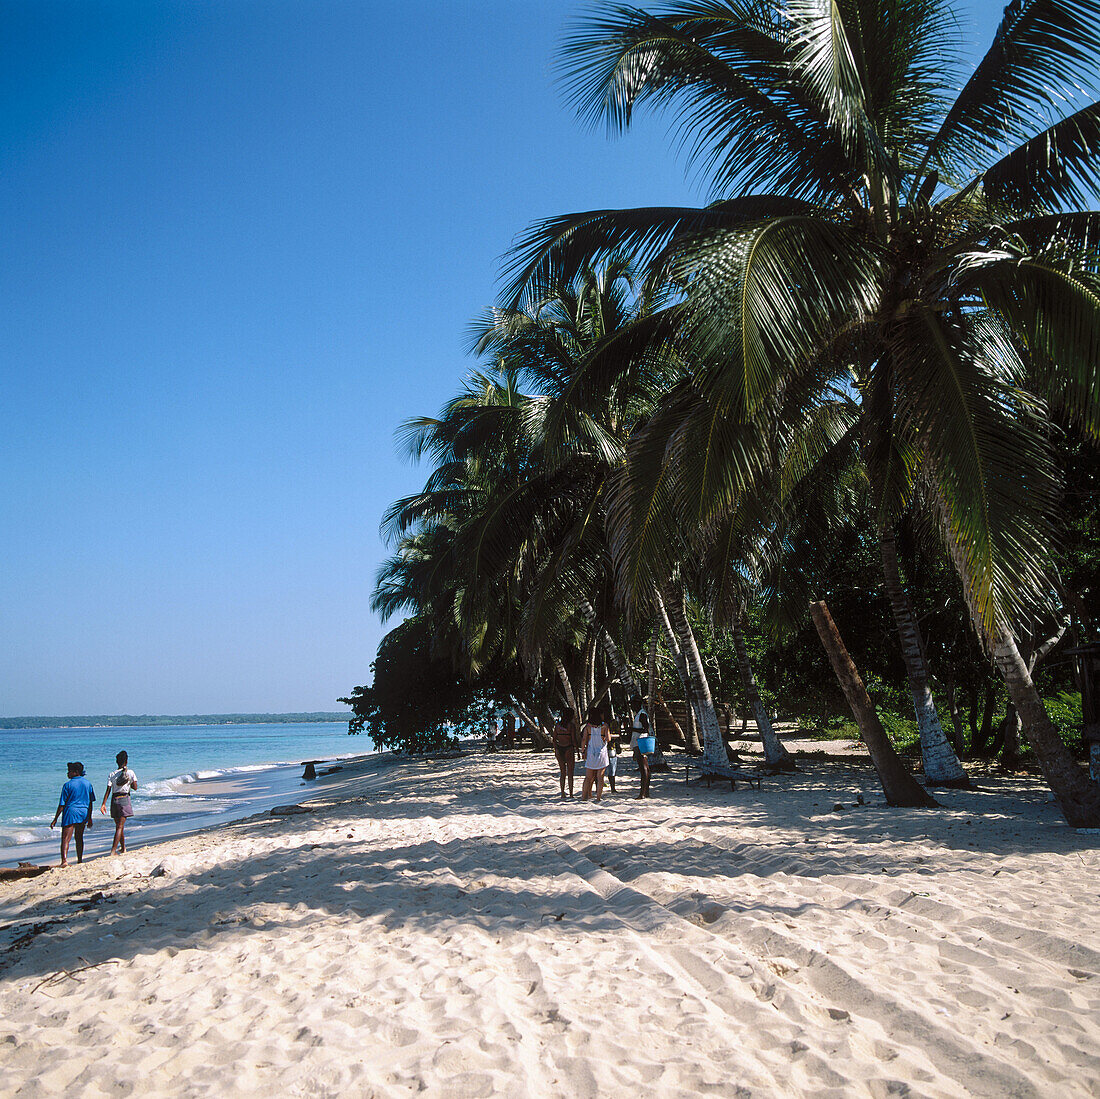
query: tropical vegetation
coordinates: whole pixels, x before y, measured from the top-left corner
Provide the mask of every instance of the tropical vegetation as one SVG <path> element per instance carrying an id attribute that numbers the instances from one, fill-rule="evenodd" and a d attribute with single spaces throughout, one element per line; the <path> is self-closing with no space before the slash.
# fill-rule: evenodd
<path id="1" fill-rule="evenodd" d="M 772 728 L 768 702 L 790 713 L 782 655 L 801 645 L 797 676 L 803 716 L 830 700 L 821 654 L 805 652 L 810 604 L 826 600 L 851 651 L 911 704 L 927 780 L 950 785 L 968 781 L 958 756 L 994 740 L 1012 763 L 1025 740 L 1071 824 L 1100 825 L 1100 795 L 1039 696 L 1035 670 L 1068 640 L 1091 640 L 1096 621 L 1095 467 L 1100 428 L 1100 122 L 1100 0 L 1017 0 L 1006 9 L 988 52 L 968 74 L 958 62 L 956 14 L 943 0 L 681 0 L 652 11 L 606 4 L 574 29 L 563 50 L 565 83 L 581 116 L 623 130 L 644 107 L 668 114 L 713 200 L 703 207 L 584 211 L 537 221 L 516 244 L 501 303 L 478 325 L 474 343 L 484 366 L 439 416 L 409 423 L 409 449 L 434 465 L 423 492 L 394 504 L 384 524 L 396 550 L 381 572 L 374 603 L 385 615 L 407 610 L 424 623 L 434 650 L 465 675 L 505 683 L 538 731 L 554 706 L 645 693 L 659 722 L 666 688 L 685 698 L 683 742 L 716 768 L 728 762 L 714 683 L 756 721 L 771 767 L 793 766 Z M 890 668 L 863 642 L 889 634 Z M 968 738 L 960 696 L 982 715 Z M 869 747 L 888 739 L 860 719 Z"/>

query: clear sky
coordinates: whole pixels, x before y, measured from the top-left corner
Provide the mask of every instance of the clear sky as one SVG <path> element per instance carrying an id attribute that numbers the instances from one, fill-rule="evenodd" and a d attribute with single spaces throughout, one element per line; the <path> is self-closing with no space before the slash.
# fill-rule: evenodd
<path id="1" fill-rule="evenodd" d="M 383 628 L 369 610 L 383 508 L 424 479 L 396 453 L 393 430 L 409 415 L 435 412 L 475 364 L 464 353 L 465 325 L 496 296 L 501 255 L 530 220 L 571 209 L 701 201 L 657 123 L 615 141 L 579 127 L 554 83 L 554 53 L 576 4 L 537 0 L 369 2 L 365 0 L 139 0 L 135 3 L 0 0 L 0 130 L 3 152 L 0 197 L 0 715 L 299 711 L 336 708 L 335 698 L 364 682 Z M 992 35 L 996 9 L 983 7 L 981 41 Z"/>

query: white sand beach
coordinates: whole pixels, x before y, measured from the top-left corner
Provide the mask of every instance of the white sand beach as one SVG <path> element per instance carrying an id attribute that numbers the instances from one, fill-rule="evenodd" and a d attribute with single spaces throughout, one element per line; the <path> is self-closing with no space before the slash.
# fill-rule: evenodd
<path id="1" fill-rule="evenodd" d="M 978 791 L 943 791 L 941 811 L 889 810 L 865 759 L 805 758 L 805 773 L 764 780 L 763 789 L 685 786 L 682 773 L 655 775 L 653 800 L 637 803 L 633 768 L 626 763 L 619 792 L 600 805 L 559 802 L 553 757 L 518 753 L 413 762 L 374 758 L 330 777 L 303 814 L 255 818 L 0 887 L 0 1094 L 7 1096 L 404 1096 L 577 1096 L 614 1095 L 1075 1097 L 1100 1095 L 1100 837 L 1068 829 L 1037 782 L 980 776 Z"/>

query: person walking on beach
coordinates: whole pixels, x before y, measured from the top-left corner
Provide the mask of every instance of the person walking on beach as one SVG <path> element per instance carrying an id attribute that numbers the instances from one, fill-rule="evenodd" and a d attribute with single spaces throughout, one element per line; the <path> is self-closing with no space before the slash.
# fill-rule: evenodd
<path id="1" fill-rule="evenodd" d="M 562 799 L 566 796 L 566 783 L 568 782 L 568 798 L 574 798 L 574 782 L 576 755 L 575 713 L 570 707 L 562 711 L 561 718 L 554 728 L 553 738 L 555 755 L 559 768 L 559 777 Z"/>
<path id="2" fill-rule="evenodd" d="M 83 862 L 84 840 L 84 829 L 91 829 L 95 796 L 91 782 L 86 778 L 83 765 L 79 762 L 68 762 L 67 767 L 68 780 L 62 786 L 58 807 L 50 827 L 54 829 L 60 816 L 62 825 L 60 849 L 60 867 L 68 867 L 69 842 L 75 837 L 75 846 L 78 864 Z"/>
<path id="3" fill-rule="evenodd" d="M 124 832 L 126 820 L 133 815 L 130 795 L 137 787 L 136 775 L 128 767 L 128 753 L 123 750 L 116 755 L 117 770 L 110 774 L 101 809 L 101 813 L 106 813 L 108 798 L 110 798 L 110 814 L 115 823 L 115 833 L 110 854 L 125 853 L 125 843 Z"/>
<path id="4" fill-rule="evenodd" d="M 608 747 L 610 739 L 610 729 L 604 720 L 601 709 L 594 705 L 588 709 L 587 720 L 582 737 L 582 753 L 585 758 L 586 773 L 582 789 L 581 801 L 588 801 L 594 783 L 596 787 L 595 801 L 600 802 L 602 798 L 605 771 L 609 762 Z"/>
<path id="5" fill-rule="evenodd" d="M 631 707 L 636 710 L 633 720 L 633 727 L 630 741 L 633 757 L 638 766 L 641 781 L 639 793 L 635 799 L 650 798 L 650 770 L 648 756 L 639 750 L 638 738 L 644 736 L 649 737 L 649 718 L 640 698 L 636 698 L 631 701 Z"/>
<path id="6" fill-rule="evenodd" d="M 498 718 L 494 715 L 491 719 L 488 726 L 487 741 L 486 750 L 490 752 L 498 751 L 500 747 L 500 723 Z"/>

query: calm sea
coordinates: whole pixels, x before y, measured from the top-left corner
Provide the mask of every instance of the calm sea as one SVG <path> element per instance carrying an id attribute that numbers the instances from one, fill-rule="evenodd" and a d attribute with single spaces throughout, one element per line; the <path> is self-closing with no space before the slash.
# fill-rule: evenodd
<path id="1" fill-rule="evenodd" d="M 97 796 L 96 821 L 105 823 L 95 836 L 107 840 L 109 818 L 101 818 L 97 810 L 118 751 L 124 748 L 140 784 L 134 799 L 136 833 L 143 823 L 186 828 L 193 816 L 196 826 L 235 809 L 233 796 L 212 797 L 202 792 L 205 779 L 246 777 L 253 792 L 268 781 L 275 792 L 289 780 L 287 764 L 293 764 L 295 784 L 302 771 L 296 766 L 305 759 L 330 760 L 371 751 L 373 746 L 366 734 L 349 738 L 345 722 L 299 724 L 264 724 L 61 729 L 0 729 L 0 780 L 5 794 L 0 799 L 0 862 L 13 863 L 23 851 L 36 853 L 43 841 L 55 842 L 60 830 L 49 830 L 69 760 L 81 760 Z"/>

